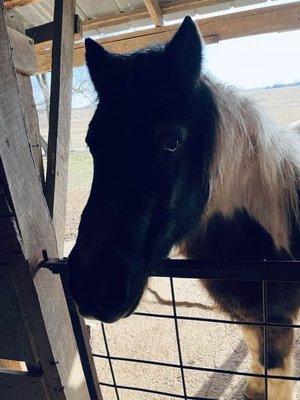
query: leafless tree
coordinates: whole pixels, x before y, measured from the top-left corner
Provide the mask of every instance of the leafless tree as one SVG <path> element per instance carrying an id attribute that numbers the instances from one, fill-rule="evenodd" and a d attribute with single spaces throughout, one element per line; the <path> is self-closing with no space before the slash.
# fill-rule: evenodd
<path id="1" fill-rule="evenodd" d="M 91 81 L 88 79 L 83 79 L 77 86 L 73 86 L 73 93 L 75 94 L 79 94 L 83 96 L 85 98 L 92 104 L 96 104 L 97 102 L 97 97 L 93 88 Z"/>
<path id="2" fill-rule="evenodd" d="M 36 75 L 36 79 L 41 90 L 43 96 L 43 100 L 36 105 L 39 110 L 45 110 L 49 122 L 50 104 L 50 89 L 48 80 L 46 74 L 39 74 L 41 75 Z M 81 81 L 77 86 L 73 86 L 72 90 L 74 95 L 80 95 L 87 99 L 90 104 L 94 105 L 97 101 L 97 97 L 93 88 L 92 84 L 90 80 L 86 78 Z M 41 136 L 41 142 L 42 148 L 46 154 L 47 152 L 47 143 L 45 139 Z"/>
<path id="3" fill-rule="evenodd" d="M 48 82 L 46 74 L 40 74 L 42 75 L 37 75 L 35 76 L 41 90 L 43 94 L 43 104 L 45 108 L 47 117 L 49 122 L 50 102 L 50 91 Z M 41 145 L 43 150 L 47 155 L 47 149 L 48 145 L 46 140 L 40 134 Z M 36 107 L 39 107 L 38 103 Z"/>
<path id="4" fill-rule="evenodd" d="M 41 74 L 35 76 L 38 83 L 40 87 L 43 94 L 43 98 L 48 118 L 49 118 L 50 104 L 50 91 L 48 82 L 46 74 Z"/>

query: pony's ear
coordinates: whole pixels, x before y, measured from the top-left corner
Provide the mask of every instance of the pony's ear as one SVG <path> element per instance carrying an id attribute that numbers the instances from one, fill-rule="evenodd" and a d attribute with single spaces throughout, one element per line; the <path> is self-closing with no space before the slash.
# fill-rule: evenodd
<path id="1" fill-rule="evenodd" d="M 89 38 L 85 39 L 86 55 L 86 62 L 89 72 L 90 76 L 95 88 L 98 92 L 101 90 L 104 77 L 105 73 L 105 70 L 107 70 L 111 60 L 111 54 L 104 49 L 103 47 L 93 40 Z"/>
<path id="2" fill-rule="evenodd" d="M 200 34 L 196 25 L 190 16 L 186 16 L 183 22 L 171 41 L 166 45 L 165 54 L 168 59 L 167 63 L 171 72 L 172 70 L 177 82 L 189 86 L 193 84 L 199 75 L 201 69 L 202 57 L 202 40 Z"/>

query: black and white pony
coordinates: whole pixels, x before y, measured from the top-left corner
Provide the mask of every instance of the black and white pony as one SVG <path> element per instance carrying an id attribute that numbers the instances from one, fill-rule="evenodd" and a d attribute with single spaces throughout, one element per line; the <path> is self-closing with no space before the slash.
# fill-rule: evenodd
<path id="1" fill-rule="evenodd" d="M 185 257 L 199 259 L 261 259 L 288 260 L 300 257 L 299 206 L 300 132 L 279 129 L 264 118 L 247 98 L 238 94 L 235 90 L 215 81 L 202 72 L 202 42 L 196 27 L 191 18 L 187 17 L 172 40 L 167 44 L 124 55 L 111 54 L 92 40 L 86 40 L 86 58 L 91 78 L 99 95 L 99 104 L 89 127 L 87 142 L 94 160 L 94 175 L 90 196 L 83 212 L 76 244 L 69 258 L 71 291 L 81 313 L 106 322 L 112 322 L 131 314 L 139 303 L 152 265 L 167 257 L 171 250 L 175 250 Z M 261 291 L 259 283 L 239 283 L 228 281 L 203 281 L 205 286 L 221 309 L 235 319 L 250 321 L 262 321 Z M 268 284 L 268 318 L 270 322 L 292 324 L 297 315 L 300 298 L 300 287 L 296 284 Z M 293 375 L 293 329 L 268 328 L 268 366 L 270 374 Z M 258 327 L 243 328 L 244 337 L 252 356 L 251 372 L 263 373 L 264 363 L 262 330 Z M 272 380 L 269 384 L 269 400 L 294 400 L 293 383 L 288 380 Z M 252 378 L 247 382 L 246 395 L 251 400 L 264 399 L 264 379 Z"/>

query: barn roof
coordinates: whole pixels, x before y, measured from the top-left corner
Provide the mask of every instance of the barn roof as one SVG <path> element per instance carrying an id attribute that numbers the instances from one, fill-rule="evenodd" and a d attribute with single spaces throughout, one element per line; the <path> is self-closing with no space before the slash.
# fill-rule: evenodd
<path id="1" fill-rule="evenodd" d="M 82 25 L 82 36 L 94 36 L 111 50 L 119 52 L 131 50 L 160 41 L 167 41 L 177 27 L 171 23 L 188 14 L 197 19 L 205 41 L 210 43 L 225 39 L 255 34 L 295 29 L 300 29 L 300 1 L 281 4 L 277 1 L 253 0 L 234 0 L 230 1 L 218 0 L 76 0 L 76 10 Z M 7 12 L 13 15 L 24 23 L 26 28 L 34 28 L 53 21 L 54 0 L 6 0 L 5 4 L 8 9 L 13 4 L 31 3 L 20 7 L 11 7 Z M 41 47 L 36 47 L 38 56 L 38 71 L 46 71 L 50 69 L 50 55 L 49 46 L 42 45 Z M 82 41 L 76 36 L 74 66 L 82 65 L 84 61 L 84 47 Z"/>

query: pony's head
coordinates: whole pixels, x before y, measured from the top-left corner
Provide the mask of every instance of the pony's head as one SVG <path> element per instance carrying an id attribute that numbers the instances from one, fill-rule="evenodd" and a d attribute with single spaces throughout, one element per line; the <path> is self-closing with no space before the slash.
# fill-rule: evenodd
<path id="1" fill-rule="evenodd" d="M 107 322 L 112 322 L 131 313 L 139 303 L 152 265 L 156 265 L 169 254 L 171 248 L 193 230 L 201 218 L 209 193 L 208 171 L 214 142 L 215 112 L 214 102 L 201 74 L 202 42 L 196 26 L 188 16 L 171 41 L 164 46 L 159 46 L 124 55 L 112 54 L 90 39 L 86 39 L 86 59 L 91 78 L 99 96 L 99 104 L 90 124 L 86 140 L 94 160 L 94 175 L 90 196 L 82 215 L 77 242 L 69 258 L 71 292 L 81 312 Z"/>

